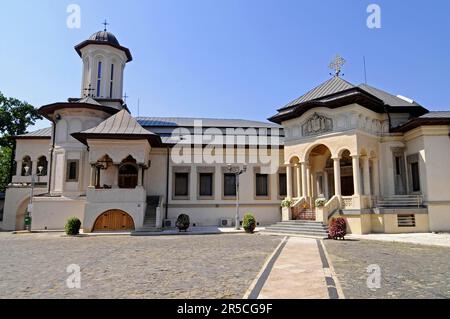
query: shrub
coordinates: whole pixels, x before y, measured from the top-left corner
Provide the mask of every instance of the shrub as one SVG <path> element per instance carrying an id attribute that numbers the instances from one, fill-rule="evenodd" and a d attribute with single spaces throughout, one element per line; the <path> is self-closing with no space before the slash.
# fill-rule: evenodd
<path id="1" fill-rule="evenodd" d="M 251 214 L 246 214 L 244 217 L 243 222 L 243 226 L 244 230 L 248 233 L 253 233 L 256 227 L 256 221 L 255 217 Z"/>
<path id="2" fill-rule="evenodd" d="M 327 200 L 323 198 L 319 198 L 315 200 L 315 207 L 324 207 L 327 201 L 325 201 Z"/>
<path id="3" fill-rule="evenodd" d="M 335 219 L 333 218 L 330 223 L 329 230 L 329 238 L 336 240 L 339 239 L 345 239 L 346 233 L 347 235 L 346 229 L 347 227 L 346 222 L 344 218 L 339 217 Z"/>
<path id="4" fill-rule="evenodd" d="M 293 202 L 291 198 L 288 198 L 284 199 L 281 203 L 281 207 L 284 208 L 288 208 L 292 207 Z"/>
<path id="5" fill-rule="evenodd" d="M 184 214 L 180 214 L 177 219 L 176 223 L 176 227 L 180 230 L 178 231 L 187 231 L 190 225 L 190 219 L 188 215 Z"/>
<path id="6" fill-rule="evenodd" d="M 70 218 L 69 218 L 65 226 L 65 231 L 67 235 L 72 236 L 78 235 L 81 226 L 81 222 L 78 218 L 74 217 Z"/>

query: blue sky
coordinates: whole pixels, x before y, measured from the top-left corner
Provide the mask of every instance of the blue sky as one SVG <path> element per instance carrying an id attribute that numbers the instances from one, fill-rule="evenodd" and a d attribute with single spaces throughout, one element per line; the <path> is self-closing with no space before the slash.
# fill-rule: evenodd
<path id="1" fill-rule="evenodd" d="M 356 84 L 364 82 L 363 55 L 367 60 L 368 83 L 385 90 L 412 98 L 431 110 L 450 110 L 450 52 L 449 29 L 450 1 L 397 1 L 327 0 L 315 1 L 285 0 L 153 0 L 104 1 L 72 0 L 8 1 L 0 0 L 0 35 L 0 89 L 4 94 L 28 101 L 37 107 L 79 95 L 81 83 L 81 61 L 72 47 L 102 28 L 101 22 L 106 18 L 110 23 L 108 30 L 115 33 L 121 44 L 131 49 L 134 60 L 126 66 L 125 89 L 130 98 L 127 103 L 135 116 L 137 112 L 137 98 L 141 101 L 140 114 L 151 116 L 175 116 L 237 118 L 264 120 L 274 114 L 275 110 L 329 78 L 328 64 L 337 52 L 347 60 L 344 79 Z M 366 25 L 367 5 L 375 3 L 381 6 L 382 29 L 369 29 Z M 71 2 L 81 6 L 81 29 L 70 29 L 66 27 L 67 7 Z M 39 123 L 36 127 L 43 127 L 48 123 Z"/>

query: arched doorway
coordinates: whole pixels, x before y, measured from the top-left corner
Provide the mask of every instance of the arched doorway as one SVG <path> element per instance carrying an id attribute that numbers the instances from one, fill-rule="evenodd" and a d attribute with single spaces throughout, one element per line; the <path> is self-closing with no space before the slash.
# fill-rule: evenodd
<path id="1" fill-rule="evenodd" d="M 117 231 L 119 230 L 126 231 L 135 230 L 134 222 L 131 216 L 125 212 L 120 210 L 109 210 L 100 215 L 97 219 L 93 227 L 93 231 Z"/>
<path id="2" fill-rule="evenodd" d="M 138 183 L 138 173 L 139 171 L 135 160 L 130 156 L 122 162 L 122 163 L 119 167 L 119 177 L 118 184 L 119 188 L 128 189 L 135 189 Z"/>
<path id="3" fill-rule="evenodd" d="M 342 153 L 340 161 L 341 177 L 341 195 L 344 196 L 353 196 L 354 194 L 354 183 L 352 167 L 352 158 L 350 152 L 351 151 L 346 150 L 342 152 Z"/>

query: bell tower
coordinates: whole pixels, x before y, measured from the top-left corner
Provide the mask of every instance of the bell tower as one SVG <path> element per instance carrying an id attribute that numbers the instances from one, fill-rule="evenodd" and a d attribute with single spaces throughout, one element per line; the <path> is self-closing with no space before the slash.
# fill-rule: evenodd
<path id="1" fill-rule="evenodd" d="M 75 46 L 76 51 L 82 59 L 82 71 L 81 98 L 90 97 L 102 104 L 118 107 L 122 105 L 124 71 L 126 64 L 132 60 L 132 57 L 129 49 L 122 46 L 114 35 L 106 30 L 107 22 L 105 21 L 105 30 L 94 33 L 90 38 Z"/>

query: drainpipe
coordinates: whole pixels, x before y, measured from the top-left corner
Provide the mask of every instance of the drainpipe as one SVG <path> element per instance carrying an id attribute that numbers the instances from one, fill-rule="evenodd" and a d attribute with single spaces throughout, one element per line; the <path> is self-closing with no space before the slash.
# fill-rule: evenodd
<path id="1" fill-rule="evenodd" d="M 51 188 L 52 172 L 53 154 L 55 146 L 55 139 L 56 127 L 56 123 L 53 119 L 52 121 L 53 125 L 52 141 L 52 145 L 50 151 L 50 159 L 48 168 L 48 183 L 47 181 L 48 187 L 48 193 L 50 196 Z"/>
<path id="2" fill-rule="evenodd" d="M 170 154 L 170 149 L 167 145 L 166 149 L 167 149 L 166 168 L 166 194 L 165 203 L 166 207 L 165 212 L 165 219 L 168 219 L 168 212 L 169 194 L 169 166 L 170 162 L 169 158 Z"/>

